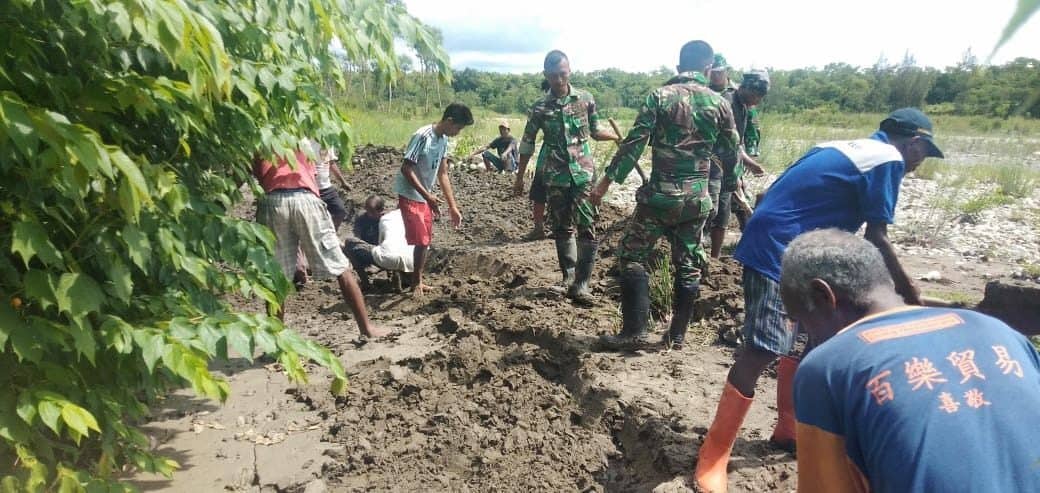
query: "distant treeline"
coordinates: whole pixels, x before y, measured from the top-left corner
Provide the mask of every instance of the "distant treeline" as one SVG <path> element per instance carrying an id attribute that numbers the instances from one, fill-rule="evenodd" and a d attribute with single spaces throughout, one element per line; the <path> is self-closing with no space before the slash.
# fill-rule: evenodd
<path id="1" fill-rule="evenodd" d="M 1040 118 L 1040 59 L 1019 58 L 1002 65 L 981 65 L 968 53 L 958 65 L 941 69 L 918 67 L 910 56 L 894 66 L 881 61 L 873 67 L 861 68 L 842 63 L 829 64 L 821 69 L 771 70 L 772 88 L 764 103 L 763 111 L 790 112 L 813 110 L 883 113 L 897 107 L 910 106 L 927 107 L 931 113 L 1006 118 L 1013 115 Z M 347 68 L 349 90 L 338 96 L 351 107 L 411 114 L 434 112 L 448 102 L 457 101 L 503 113 L 523 113 L 540 95 L 541 74 L 504 74 L 470 69 L 455 71 L 450 85 L 439 83 L 434 75 L 414 68 L 404 59 L 406 72 L 391 85 L 377 72 Z M 637 109 L 649 91 L 666 81 L 674 72 L 663 67 L 650 73 L 632 73 L 614 69 L 574 73 L 572 83 L 592 92 L 600 108 L 609 114 L 612 109 L 621 107 Z M 740 74 L 734 70 L 732 79 L 739 82 Z"/>

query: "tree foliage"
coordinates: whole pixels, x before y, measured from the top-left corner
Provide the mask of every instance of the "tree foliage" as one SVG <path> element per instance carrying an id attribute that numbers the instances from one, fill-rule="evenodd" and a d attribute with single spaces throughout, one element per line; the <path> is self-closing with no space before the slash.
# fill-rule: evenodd
<path id="1" fill-rule="evenodd" d="M 833 63 L 823 67 L 786 70 L 770 70 L 772 82 L 771 91 L 762 106 L 766 112 L 792 112 L 819 109 L 832 111 L 885 113 L 899 107 L 937 105 L 932 110 L 952 114 L 990 116 L 1003 118 L 1013 115 L 1040 118 L 1040 60 L 1021 58 L 999 65 L 986 66 L 978 63 L 969 50 L 959 64 L 941 70 L 917 65 L 912 55 L 907 54 L 898 65 L 890 65 L 883 59 L 871 67 L 858 67 L 843 63 Z M 452 85 L 443 87 L 446 98 L 503 113 L 524 113 L 541 95 L 541 73 L 507 74 L 465 69 L 455 72 Z M 335 96 L 350 106 L 372 110 L 423 113 L 429 113 L 429 104 L 424 102 L 424 91 L 428 91 L 428 80 L 420 73 L 407 73 L 394 85 L 393 106 L 389 106 L 386 92 L 375 83 L 378 73 L 361 70 L 352 72 L 349 87 Z M 670 69 L 663 68 L 649 73 L 630 73 L 615 69 L 574 73 L 571 79 L 575 85 L 591 91 L 596 98 L 599 108 L 608 112 L 619 107 L 637 109 L 648 92 L 668 79 L 672 73 Z M 730 78 L 739 82 L 740 73 L 735 71 Z"/>
<path id="2" fill-rule="evenodd" d="M 393 40 L 402 39 L 426 55 L 425 64 L 444 74 L 447 59 L 432 33 L 397 4 L 376 0 L 10 0 L 0 5 L 0 202 L 0 490 L 123 491 L 112 475 L 126 466 L 169 475 L 177 464 L 150 453 L 146 437 L 134 427 L 148 414 L 147 403 L 171 387 L 190 385 L 200 396 L 226 399 L 229 384 L 209 370 L 210 360 L 264 353 L 278 360 L 292 379 L 305 380 L 301 358 L 329 367 L 334 376 L 333 391 L 341 392 L 346 382 L 343 368 L 332 354 L 265 315 L 240 312 L 228 303 L 230 295 L 279 305 L 291 288 L 271 256 L 273 237 L 265 227 L 232 216 L 253 157 L 285 154 L 305 136 L 349 150 L 351 130 L 343 115 L 324 94 L 326 85 L 343 86 L 341 60 L 371 64 L 392 80 L 400 73 Z"/>

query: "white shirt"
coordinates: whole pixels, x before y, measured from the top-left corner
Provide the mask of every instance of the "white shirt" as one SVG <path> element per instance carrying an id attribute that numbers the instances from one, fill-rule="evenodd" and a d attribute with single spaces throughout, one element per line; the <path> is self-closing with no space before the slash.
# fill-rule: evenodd
<path id="1" fill-rule="evenodd" d="M 402 216 L 398 208 L 383 215 L 379 222 L 379 244 L 372 249 L 372 255 L 374 263 L 383 269 L 407 272 L 412 272 L 414 263 L 413 259 L 414 251 L 414 246 L 408 245 L 405 234 L 405 229 Z"/>

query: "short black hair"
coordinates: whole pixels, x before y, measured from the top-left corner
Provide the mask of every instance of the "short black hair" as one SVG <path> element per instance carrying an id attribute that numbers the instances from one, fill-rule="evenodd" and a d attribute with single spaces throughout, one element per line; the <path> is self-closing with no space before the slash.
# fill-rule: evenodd
<path id="1" fill-rule="evenodd" d="M 681 48 L 679 59 L 679 69 L 682 71 L 700 71 L 712 65 L 714 61 L 714 52 L 711 46 L 706 42 L 702 40 L 695 40 L 687 43 Z"/>
<path id="2" fill-rule="evenodd" d="M 454 123 L 466 126 L 472 125 L 474 121 L 471 110 L 466 105 L 459 103 L 451 103 L 446 107 L 442 116 L 442 120 L 447 120 L 449 119 Z"/>
<path id="3" fill-rule="evenodd" d="M 547 53 L 543 61 L 543 69 L 547 71 L 554 69 L 557 66 L 564 60 L 569 60 L 568 56 L 563 52 L 559 50 L 553 50 Z"/>
<path id="4" fill-rule="evenodd" d="M 373 194 L 367 197 L 365 201 L 365 209 L 371 209 L 382 212 L 384 210 L 385 206 L 383 198 L 378 195 Z"/>

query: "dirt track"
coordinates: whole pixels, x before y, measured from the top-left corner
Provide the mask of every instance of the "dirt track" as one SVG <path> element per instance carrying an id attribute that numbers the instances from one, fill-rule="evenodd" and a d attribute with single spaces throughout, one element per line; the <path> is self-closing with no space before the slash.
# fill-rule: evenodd
<path id="1" fill-rule="evenodd" d="M 460 172 L 452 177 L 466 224 L 458 233 L 440 223 L 435 227 L 435 254 L 429 282 L 436 289 L 421 302 L 393 292 L 378 278 L 366 296 L 375 321 L 405 332 L 396 342 L 371 342 L 358 347 L 356 325 L 342 321 L 345 310 L 331 284 L 312 283 L 289 303 L 289 322 L 305 334 L 328 345 L 348 362 L 352 378 L 348 396 L 335 400 L 317 388 L 300 398 L 326 419 L 324 440 L 343 445 L 322 472 L 332 490 L 611 491 L 645 491 L 691 473 L 697 448 L 710 421 L 733 352 L 728 347 L 698 343 L 716 342 L 719 332 L 740 323 L 739 267 L 729 262 L 715 267 L 699 307 L 700 325 L 692 330 L 693 344 L 681 351 L 620 354 L 594 352 L 595 336 L 619 329 L 617 286 L 609 272 L 615 265 L 612 252 L 625 218 L 623 212 L 607 205 L 601 212 L 604 233 L 593 291 L 601 301 L 591 308 L 579 308 L 546 289 L 558 280 L 553 241 L 519 242 L 529 225 L 526 200 L 510 196 L 511 176 Z M 773 425 L 774 381 L 767 376 L 759 393 L 767 397 L 753 410 L 734 452 L 731 481 L 734 490 L 772 491 L 795 488 L 793 456 L 770 449 L 765 441 Z M 369 193 L 389 191 L 400 153 L 390 148 L 361 148 L 344 199 L 355 211 Z"/>

